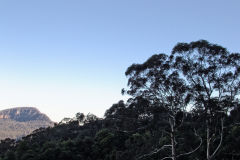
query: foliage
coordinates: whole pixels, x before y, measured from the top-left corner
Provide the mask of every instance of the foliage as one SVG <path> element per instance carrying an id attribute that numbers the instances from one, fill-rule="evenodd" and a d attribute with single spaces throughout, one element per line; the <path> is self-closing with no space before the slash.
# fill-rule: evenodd
<path id="1" fill-rule="evenodd" d="M 154 55 L 142 64 L 133 64 L 127 69 L 126 74 L 129 79 L 129 88 L 122 91 L 132 96 L 127 102 L 120 101 L 109 108 L 105 113 L 104 118 L 99 118 L 92 114 L 85 115 L 82 113 L 77 113 L 75 118 L 66 118 L 61 122 L 53 127 L 41 128 L 28 135 L 19 140 L 7 139 L 1 140 L 0 147 L 0 160 L 51 160 L 55 159 L 62 160 L 77 160 L 81 159 L 88 160 L 157 160 L 161 159 L 194 160 L 218 159 L 219 160 L 235 160 L 240 159 L 240 125 L 239 80 L 240 69 L 239 64 L 239 54 L 235 53 L 230 53 L 223 47 L 204 41 L 198 41 L 189 43 L 180 43 L 175 46 L 170 57 L 164 54 Z M 191 110 L 186 109 L 191 106 Z"/>

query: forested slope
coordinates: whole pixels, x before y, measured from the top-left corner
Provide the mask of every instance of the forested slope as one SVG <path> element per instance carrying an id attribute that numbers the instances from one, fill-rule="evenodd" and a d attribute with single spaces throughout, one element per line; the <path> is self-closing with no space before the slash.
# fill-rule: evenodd
<path id="1" fill-rule="evenodd" d="M 106 113 L 106 118 L 100 119 L 92 115 L 84 116 L 81 118 L 78 116 L 65 123 L 60 123 L 52 128 L 40 129 L 18 141 L 7 139 L 1 141 L 0 146 L 0 154 L 2 159 L 9 160 L 50 160 L 54 159 L 63 160 L 77 160 L 81 159 L 94 160 L 113 160 L 156 159 L 161 159 L 168 156 L 172 151 L 167 148 L 163 148 L 163 146 L 170 143 L 171 139 L 168 135 L 168 123 L 160 120 L 164 118 L 165 113 L 160 106 L 152 108 L 148 106 L 146 106 L 140 110 L 134 107 L 128 107 L 121 101 L 118 103 L 113 105 Z M 227 125 L 225 129 L 225 136 L 221 149 L 216 156 L 215 159 L 239 159 L 240 134 L 240 126 L 234 124 L 235 120 L 240 120 L 240 107 L 238 110 L 234 110 L 231 115 L 227 116 Z M 178 137 L 181 137 L 181 142 L 179 142 L 177 152 L 180 153 L 184 153 L 195 148 L 200 142 L 199 138 L 195 136 L 193 125 L 198 129 L 198 134 L 204 138 L 205 134 L 203 129 L 197 126 L 202 124 L 196 124 L 196 120 L 198 117 L 189 113 L 184 125 L 179 130 Z M 198 159 L 205 160 L 205 149 L 204 143 L 197 151 L 190 155 L 186 155 L 178 158 L 179 159 L 189 160 Z M 142 118 L 142 109 L 143 109 L 149 113 L 153 112 L 154 113 L 152 118 Z"/>
<path id="2" fill-rule="evenodd" d="M 104 118 L 99 118 L 91 114 L 85 115 L 81 113 L 77 113 L 75 118 L 70 119 L 66 118 L 61 122 L 53 127 L 38 129 L 31 134 L 18 141 L 7 139 L 1 141 L 0 146 L 0 157 L 4 160 L 78 160 L 82 159 L 87 160 L 163 160 L 167 159 L 176 160 L 240 160 L 240 104 L 239 100 L 240 92 L 240 54 L 236 53 L 231 53 L 224 48 L 218 45 L 210 43 L 204 40 L 194 42 L 188 43 L 178 43 L 173 49 L 171 55 L 161 54 L 154 55 L 145 62 L 141 64 L 134 64 L 129 67 L 126 72 L 128 79 L 128 88 L 122 90 L 122 94 L 127 94 L 131 96 L 125 104 L 122 100 L 112 105 L 105 113 Z"/>

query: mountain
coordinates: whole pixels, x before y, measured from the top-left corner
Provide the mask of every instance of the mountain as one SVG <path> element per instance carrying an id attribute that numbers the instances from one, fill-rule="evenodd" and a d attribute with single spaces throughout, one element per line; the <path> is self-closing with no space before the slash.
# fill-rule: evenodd
<path id="1" fill-rule="evenodd" d="M 9 119 L 14 120 L 20 122 L 37 121 L 51 121 L 47 115 L 41 113 L 37 108 L 31 107 L 19 107 L 17 108 L 13 108 L 0 111 L 0 119 Z"/>
<path id="2" fill-rule="evenodd" d="M 37 108 L 31 107 L 19 107 L 15 108 L 7 109 L 0 111 L 0 139 L 11 138 L 13 139 L 20 138 L 29 134 L 33 131 L 39 128 L 53 126 L 53 123 L 48 116 L 40 112 Z"/>

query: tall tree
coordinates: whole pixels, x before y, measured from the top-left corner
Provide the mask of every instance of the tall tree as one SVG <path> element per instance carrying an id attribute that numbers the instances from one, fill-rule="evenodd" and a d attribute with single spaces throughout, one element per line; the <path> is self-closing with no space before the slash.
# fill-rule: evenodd
<path id="1" fill-rule="evenodd" d="M 231 53 L 221 46 L 214 44 L 212 44 L 204 40 L 188 43 L 179 43 L 173 48 L 171 56 L 171 60 L 175 67 L 182 76 L 184 78 L 191 89 L 194 98 L 192 102 L 194 109 L 199 111 L 204 118 L 206 129 L 206 159 L 209 160 L 213 159 L 220 147 L 222 143 L 223 138 L 224 120 L 224 113 L 227 113 L 238 101 L 237 96 L 239 96 L 240 82 L 240 55 L 237 53 Z M 212 142 L 219 139 L 219 143 L 214 147 Z"/>
<path id="2" fill-rule="evenodd" d="M 168 56 L 164 54 L 157 54 L 159 55 L 154 55 L 142 64 L 134 64 L 129 67 L 125 73 L 128 78 L 128 82 L 129 90 L 125 91 L 126 93 L 130 95 L 134 98 L 138 97 L 142 97 L 148 100 L 152 106 L 158 107 L 157 106 L 165 108 L 165 115 L 163 116 L 169 125 L 169 130 L 165 131 L 169 133 L 171 141 L 170 144 L 162 146 L 161 148 L 154 151 L 152 153 L 140 156 L 139 159 L 149 156 L 158 152 L 162 149 L 171 149 L 171 155 L 162 159 L 169 159 L 176 160 L 180 156 L 185 155 L 191 153 L 177 154 L 176 148 L 177 144 L 176 134 L 178 129 L 181 125 L 183 121 L 186 107 L 190 100 L 191 95 L 188 93 L 189 89 L 182 78 L 179 76 L 178 72 L 173 69 L 170 64 Z"/>

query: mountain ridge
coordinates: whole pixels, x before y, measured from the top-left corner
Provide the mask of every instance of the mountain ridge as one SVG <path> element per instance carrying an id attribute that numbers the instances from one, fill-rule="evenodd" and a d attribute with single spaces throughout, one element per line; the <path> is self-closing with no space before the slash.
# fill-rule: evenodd
<path id="1" fill-rule="evenodd" d="M 0 110 L 0 140 L 5 138 L 18 139 L 31 133 L 35 130 L 41 128 L 52 127 L 54 124 L 46 114 L 40 112 L 37 108 L 33 107 L 13 107 L 15 108 L 3 109 L 5 110 Z"/>
<path id="2" fill-rule="evenodd" d="M 33 107 L 13 107 L 15 108 L 3 109 L 5 110 L 0 110 L 0 119 L 9 119 L 21 122 L 24 122 L 38 120 L 47 121 L 51 121 L 49 117 L 45 114 L 41 113 L 37 108 Z"/>

